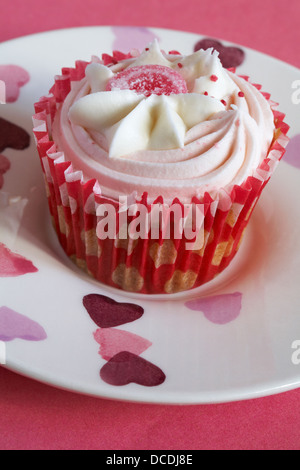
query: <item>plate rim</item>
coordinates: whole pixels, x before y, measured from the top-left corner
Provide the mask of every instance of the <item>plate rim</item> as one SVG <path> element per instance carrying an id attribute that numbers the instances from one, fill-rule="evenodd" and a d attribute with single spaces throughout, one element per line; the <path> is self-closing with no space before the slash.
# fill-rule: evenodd
<path id="1" fill-rule="evenodd" d="M 52 29 L 38 32 L 34 33 L 29 33 L 22 36 L 11 38 L 7 40 L 0 42 L 0 47 L 3 45 L 14 42 L 24 39 L 32 39 L 35 37 L 49 35 L 57 33 L 71 32 L 72 31 L 87 29 L 107 29 L 116 27 L 129 28 L 146 28 L 158 32 L 158 31 L 174 33 L 179 33 L 185 35 L 198 36 L 199 38 L 204 37 L 208 37 L 236 47 L 243 47 L 244 49 L 260 55 L 272 60 L 283 64 L 300 73 L 300 69 L 294 65 L 284 61 L 272 55 L 230 40 L 226 40 L 218 36 L 206 35 L 200 33 L 192 32 L 194 31 L 179 30 L 171 28 L 165 28 L 153 26 L 138 25 L 127 25 L 86 25 L 62 28 Z"/>
<path id="2" fill-rule="evenodd" d="M 213 392 L 213 400 L 196 397 L 202 396 L 203 392 L 180 393 L 190 398 L 183 400 L 179 400 L 176 398 L 180 392 L 176 392 L 172 394 L 172 399 L 165 397 L 171 392 L 165 391 L 161 391 L 159 395 L 164 398 L 163 400 L 155 396 L 151 401 L 136 397 L 141 395 L 138 390 L 126 394 L 122 397 L 118 393 L 114 391 L 108 394 L 102 390 L 99 394 L 89 393 L 84 386 L 82 390 L 65 387 L 60 382 L 54 380 L 50 381 L 35 374 L 31 375 L 17 367 L 4 365 L 3 367 L 24 376 L 53 387 L 72 392 L 91 396 L 99 398 L 140 403 L 171 405 L 187 405 L 225 403 L 264 397 L 296 389 L 300 387 L 300 378 L 298 383 L 290 382 L 285 384 L 274 381 L 269 385 L 262 381 L 258 386 L 234 389 L 230 388 L 228 392 L 223 391 Z M 60 33 L 74 33 L 79 30 L 90 29 L 95 29 L 108 30 L 113 27 L 118 27 L 118 25 L 93 25 L 89 26 L 85 26 L 62 28 L 34 33 L 10 39 L 0 43 L 0 47 L 10 44 L 16 43 L 23 39 L 33 39 L 36 37 L 43 37 Z M 291 69 L 297 73 L 300 71 L 297 67 L 282 60 L 265 53 L 234 42 L 211 36 L 215 39 L 227 44 L 238 47 L 242 47 L 247 51 L 257 54 Z M 211 37 L 199 33 L 169 28 L 161 28 L 149 26 L 137 26 L 123 25 L 119 27 L 138 28 L 145 27 L 156 33 L 177 33 L 197 37 Z M 208 396 L 208 391 L 203 394 Z M 129 396 L 134 394 L 135 398 Z M 137 299 L 142 300 L 143 296 Z M 174 298 L 172 300 L 176 301 L 178 299 Z M 158 301 L 163 299 L 156 298 Z M 180 296 L 178 300 L 182 300 Z M 151 299 L 146 298 L 147 301 Z"/>

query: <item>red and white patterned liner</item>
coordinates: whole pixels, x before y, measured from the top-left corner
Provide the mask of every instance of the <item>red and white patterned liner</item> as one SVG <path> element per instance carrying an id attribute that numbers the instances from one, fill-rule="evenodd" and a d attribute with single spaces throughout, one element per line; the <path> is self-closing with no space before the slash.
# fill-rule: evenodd
<path id="1" fill-rule="evenodd" d="M 101 240 L 97 238 L 96 229 L 99 219 L 96 214 L 97 207 L 102 204 L 113 204 L 117 212 L 120 202 L 105 198 L 100 191 L 101 182 L 94 179 L 84 181 L 82 172 L 73 170 L 72 163 L 67 160 L 62 152 L 58 152 L 51 136 L 51 129 L 58 105 L 63 102 L 71 88 L 71 82 L 81 80 L 85 74 L 85 69 L 89 62 L 77 61 L 74 68 L 64 68 L 61 75 L 55 78 L 55 83 L 48 95 L 41 98 L 35 105 L 35 114 L 33 118 L 35 139 L 44 175 L 50 212 L 61 245 L 68 256 L 97 280 L 107 285 L 128 291 L 149 294 L 169 294 L 197 287 L 211 280 L 228 266 L 239 248 L 245 228 L 262 191 L 283 156 L 288 139 L 287 134 L 289 127 L 284 121 L 284 114 L 276 110 L 277 103 L 271 102 L 269 94 L 261 92 L 269 102 L 273 112 L 276 129 L 274 138 L 267 156 L 255 172 L 254 176 L 248 177 L 242 185 L 235 185 L 229 194 L 223 189 L 216 198 L 207 193 L 201 200 L 194 198 L 192 202 L 201 205 L 205 212 L 204 225 L 205 242 L 200 250 L 186 250 L 186 238 L 165 240 L 162 234 L 158 240 L 144 239 L 133 240 L 109 239 Z M 150 210 L 146 192 L 138 202 Z M 158 197 L 155 203 L 163 203 L 163 197 Z M 128 220 L 128 224 L 135 218 L 131 216 Z M 181 203 L 177 198 L 172 202 Z M 260 90 L 261 85 L 254 85 Z M 249 77 L 242 76 L 248 81 Z"/>

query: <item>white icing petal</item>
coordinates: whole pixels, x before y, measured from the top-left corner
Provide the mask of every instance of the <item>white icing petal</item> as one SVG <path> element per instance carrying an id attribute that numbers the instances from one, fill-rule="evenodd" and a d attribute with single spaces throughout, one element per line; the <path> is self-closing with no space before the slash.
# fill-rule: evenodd
<path id="1" fill-rule="evenodd" d="M 156 39 L 149 45 L 148 49 L 143 51 L 137 59 L 133 62 L 131 64 L 129 67 L 133 66 L 150 65 L 158 65 L 167 66 L 171 67 L 171 63 L 162 53 L 159 46 L 157 39 Z"/>
<path id="2" fill-rule="evenodd" d="M 134 91 L 128 90 L 115 90 L 111 92 L 98 92 L 87 95 L 81 98 L 72 105 L 69 112 L 69 117 L 73 124 L 99 131 L 103 128 L 106 128 L 113 125 L 122 119 L 143 99 L 143 95 L 137 95 Z"/>
<path id="3" fill-rule="evenodd" d="M 150 137 L 148 148 L 153 150 L 184 148 L 184 141 L 186 130 L 186 126 L 184 122 L 171 105 L 169 97 L 161 96 L 157 97 L 156 121 L 152 130 Z"/>
<path id="4" fill-rule="evenodd" d="M 153 121 L 150 107 L 146 100 L 142 100 L 126 117 L 110 128 L 109 127 L 105 133 L 109 143 L 109 157 L 114 158 L 129 154 L 147 147 Z"/>
<path id="5" fill-rule="evenodd" d="M 202 93 L 207 92 L 209 96 L 212 96 L 218 99 L 222 99 L 228 95 L 234 92 L 237 88 L 235 84 L 228 75 L 226 70 L 223 68 L 218 56 L 218 52 L 212 49 L 206 50 L 208 51 L 200 50 L 180 61 L 182 67 L 179 71 L 189 84 L 189 91 L 195 93 Z"/>
<path id="6" fill-rule="evenodd" d="M 220 112 L 224 110 L 224 105 L 220 101 L 215 99 L 208 96 L 201 95 L 194 93 L 185 93 L 187 94 L 171 95 L 169 98 L 174 101 L 176 105 L 177 111 L 185 123 L 188 130 L 200 122 L 205 121 L 209 118 L 214 114 Z"/>
<path id="7" fill-rule="evenodd" d="M 87 66 L 85 71 L 88 82 L 91 88 L 91 93 L 94 93 L 105 90 L 108 80 L 114 75 L 112 70 L 102 64 L 96 63 L 92 63 Z"/>

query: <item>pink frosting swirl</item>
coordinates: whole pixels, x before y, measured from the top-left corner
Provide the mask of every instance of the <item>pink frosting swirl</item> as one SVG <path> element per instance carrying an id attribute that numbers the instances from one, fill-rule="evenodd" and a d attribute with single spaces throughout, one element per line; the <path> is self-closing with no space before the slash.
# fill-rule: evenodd
<path id="1" fill-rule="evenodd" d="M 135 192 L 139 195 L 146 191 L 152 200 L 160 196 L 170 200 L 179 195 L 183 201 L 190 201 L 193 196 L 201 197 L 205 191 L 214 192 L 221 188 L 228 189 L 236 184 L 240 184 L 255 171 L 266 155 L 274 136 L 274 119 L 270 104 L 258 90 L 246 80 L 222 68 L 217 54 L 210 51 L 199 51 L 189 56 L 165 54 L 154 45 L 136 57 L 121 62 L 114 67 L 96 70 L 99 63 L 87 70 L 86 77 L 81 81 L 73 84 L 71 91 L 58 111 L 53 124 L 53 137 L 59 151 L 63 151 L 67 160 L 72 162 L 74 169 L 82 170 L 85 178 L 97 178 L 103 194 L 115 198 Z M 89 112 L 92 99 L 101 100 L 105 93 L 117 93 L 104 90 L 111 75 L 128 67 L 153 63 L 177 69 L 186 81 L 189 93 L 182 95 L 138 97 L 123 94 L 113 95 L 113 106 L 118 107 L 117 116 L 108 114 L 107 121 L 112 120 L 109 126 L 101 124 L 99 116 Z M 165 144 L 164 137 L 174 125 L 174 140 Z M 136 126 L 136 149 L 127 136 Z M 119 103 L 124 96 L 129 103 L 127 112 Z M 143 132 L 151 127 L 151 133 L 144 136 Z M 102 75 L 97 82 L 99 70 Z M 153 133 L 153 125 L 158 132 Z M 149 114 L 152 120 L 149 127 Z M 107 95 L 103 99 L 112 99 Z"/>

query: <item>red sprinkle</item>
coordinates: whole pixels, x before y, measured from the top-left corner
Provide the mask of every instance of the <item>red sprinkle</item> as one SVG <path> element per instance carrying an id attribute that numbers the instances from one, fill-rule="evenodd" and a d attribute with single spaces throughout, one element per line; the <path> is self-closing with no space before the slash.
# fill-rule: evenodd
<path id="1" fill-rule="evenodd" d="M 179 68 L 182 68 L 183 67 L 182 63 L 179 63 L 177 64 Z"/>
<path id="2" fill-rule="evenodd" d="M 219 78 L 215 75 L 211 75 L 210 78 L 210 80 L 216 82 L 218 79 Z"/>
<path id="3" fill-rule="evenodd" d="M 181 55 L 180 52 L 179 52 L 176 50 L 173 50 L 169 51 L 169 54 L 177 55 Z"/>
<path id="4" fill-rule="evenodd" d="M 244 97 L 244 93 L 240 91 L 238 94 L 239 97 Z"/>
<path id="5" fill-rule="evenodd" d="M 227 104 L 225 100 L 223 99 L 222 98 L 221 102 L 225 107 Z"/>
<path id="6" fill-rule="evenodd" d="M 205 96 L 208 96 L 208 92 L 206 90 L 204 93 Z"/>

